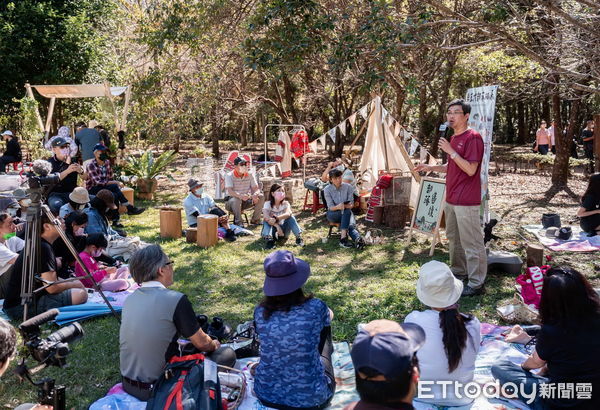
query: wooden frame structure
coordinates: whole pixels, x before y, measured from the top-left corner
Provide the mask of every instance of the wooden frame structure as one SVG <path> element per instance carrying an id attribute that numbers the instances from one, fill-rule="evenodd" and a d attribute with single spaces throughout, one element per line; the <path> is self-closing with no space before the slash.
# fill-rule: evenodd
<path id="1" fill-rule="evenodd" d="M 36 111 L 36 115 L 39 127 L 44 134 L 44 141 L 48 141 L 55 104 L 57 98 L 83 98 L 104 97 L 108 99 L 114 116 L 116 131 L 126 130 L 126 125 L 131 95 L 131 86 L 111 87 L 107 81 L 102 84 L 59 85 L 31 85 L 27 82 L 25 85 L 27 97 L 34 99 L 33 88 L 36 88 L 39 94 L 50 99 L 48 110 L 48 115 L 44 124 L 38 108 Z M 125 93 L 125 100 L 121 120 L 119 118 L 114 101 L 114 97 Z"/>

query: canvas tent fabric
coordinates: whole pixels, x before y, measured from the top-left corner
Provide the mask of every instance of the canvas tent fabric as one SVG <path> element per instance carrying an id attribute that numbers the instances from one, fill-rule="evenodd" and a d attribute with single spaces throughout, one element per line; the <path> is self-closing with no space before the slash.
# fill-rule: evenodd
<path id="1" fill-rule="evenodd" d="M 82 84 L 80 85 L 32 85 L 41 95 L 47 98 L 77 98 L 98 97 L 102 97 L 106 96 L 105 91 L 105 86 L 102 84 Z M 115 86 L 110 88 L 111 96 L 118 96 L 122 94 L 127 90 L 127 86 Z"/>
<path id="2" fill-rule="evenodd" d="M 377 97 L 371 101 L 371 111 L 368 117 L 368 123 L 364 148 L 363 153 L 361 157 L 359 170 L 362 175 L 362 188 L 371 190 L 376 184 L 380 171 L 391 171 L 411 173 L 411 168 L 408 164 L 403 151 L 404 149 L 399 138 L 395 137 L 390 127 L 386 121 L 382 121 L 382 106 L 380 97 Z M 416 204 L 418 192 L 418 183 L 413 176 L 412 181 L 410 205 Z"/>

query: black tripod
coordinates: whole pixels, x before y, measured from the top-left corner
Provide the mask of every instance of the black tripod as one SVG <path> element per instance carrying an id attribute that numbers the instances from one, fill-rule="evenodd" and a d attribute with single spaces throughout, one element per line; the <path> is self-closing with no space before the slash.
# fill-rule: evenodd
<path id="1" fill-rule="evenodd" d="M 88 278 L 92 280 L 95 289 L 100 295 L 117 321 L 120 323 L 118 315 L 94 278 L 83 262 L 62 228 L 60 220 L 54 217 L 47 205 L 42 204 L 43 194 L 56 182 L 50 177 L 29 176 L 29 193 L 31 204 L 27 210 L 26 219 L 25 246 L 23 250 L 23 258 L 21 290 L 21 303 L 23 307 L 23 321 L 27 320 L 29 316 L 28 305 L 32 304 L 34 315 L 36 311 L 36 298 L 34 294 L 38 293 L 53 285 Z M 84 271 L 87 276 L 49 282 L 40 277 L 40 273 L 41 225 L 41 217 L 43 211 L 56 227 L 57 231 L 76 261 Z M 42 287 L 34 290 L 34 279 L 44 283 Z"/>

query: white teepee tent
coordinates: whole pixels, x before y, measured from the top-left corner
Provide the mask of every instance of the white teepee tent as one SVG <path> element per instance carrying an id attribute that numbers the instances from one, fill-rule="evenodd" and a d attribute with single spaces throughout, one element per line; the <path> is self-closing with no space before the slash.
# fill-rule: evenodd
<path id="1" fill-rule="evenodd" d="M 410 206 L 416 203 L 420 178 L 419 174 L 414 171 L 414 166 L 399 136 L 395 136 L 393 131 L 385 117 L 386 110 L 381 103 L 381 97 L 377 96 L 371 101 L 364 147 L 361 158 L 359 170 L 362 175 L 362 187 L 368 189 L 376 185 L 380 171 L 399 171 L 413 174 Z"/>

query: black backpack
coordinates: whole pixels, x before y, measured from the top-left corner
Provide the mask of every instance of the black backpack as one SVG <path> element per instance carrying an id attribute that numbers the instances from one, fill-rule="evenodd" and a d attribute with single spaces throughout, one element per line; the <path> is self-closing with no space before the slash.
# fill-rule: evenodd
<path id="1" fill-rule="evenodd" d="M 203 354 L 193 354 L 180 357 L 174 356 L 167 364 L 163 373 L 156 383 L 146 407 L 147 410 L 190 410 L 194 409 L 205 410 L 223 410 L 220 387 L 216 363 L 205 359 Z"/>

